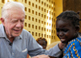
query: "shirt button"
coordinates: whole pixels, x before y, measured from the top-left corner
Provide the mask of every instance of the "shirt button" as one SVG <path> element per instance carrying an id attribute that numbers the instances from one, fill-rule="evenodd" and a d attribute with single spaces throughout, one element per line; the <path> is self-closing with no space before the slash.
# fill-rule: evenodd
<path id="1" fill-rule="evenodd" d="M 14 53 L 11 54 L 14 55 Z"/>

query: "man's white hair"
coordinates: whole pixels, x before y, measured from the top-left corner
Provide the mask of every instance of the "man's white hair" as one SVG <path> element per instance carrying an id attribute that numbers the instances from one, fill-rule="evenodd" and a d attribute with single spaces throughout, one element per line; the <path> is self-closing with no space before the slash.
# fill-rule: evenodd
<path id="1" fill-rule="evenodd" d="M 16 8 L 16 9 L 19 8 L 21 8 L 25 13 L 24 6 L 22 3 L 18 2 L 10 1 L 11 2 L 7 2 L 6 5 L 5 3 L 2 9 L 2 15 L 1 13 L 2 17 L 2 18 L 6 19 L 8 16 L 8 11 L 6 10 L 12 9 L 12 10 Z"/>

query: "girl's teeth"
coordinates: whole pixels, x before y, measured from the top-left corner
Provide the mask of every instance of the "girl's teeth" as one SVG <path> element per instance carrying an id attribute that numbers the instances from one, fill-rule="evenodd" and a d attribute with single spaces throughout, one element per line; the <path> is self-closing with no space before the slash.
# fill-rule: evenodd
<path id="1" fill-rule="evenodd" d="M 65 39 L 61 39 L 61 41 L 65 41 Z"/>

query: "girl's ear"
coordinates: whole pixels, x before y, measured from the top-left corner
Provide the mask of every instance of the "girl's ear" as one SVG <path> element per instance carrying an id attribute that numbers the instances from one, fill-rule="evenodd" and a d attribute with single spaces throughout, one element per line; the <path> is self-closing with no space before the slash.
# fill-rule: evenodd
<path id="1" fill-rule="evenodd" d="M 76 30 L 74 31 L 78 32 L 80 30 L 80 26 L 78 24 L 75 28 Z"/>

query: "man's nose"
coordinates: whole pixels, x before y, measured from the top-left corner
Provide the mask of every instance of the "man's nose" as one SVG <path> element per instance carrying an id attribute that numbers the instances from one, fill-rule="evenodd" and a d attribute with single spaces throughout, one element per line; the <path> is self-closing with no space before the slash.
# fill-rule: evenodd
<path id="1" fill-rule="evenodd" d="M 16 27 L 21 27 L 21 22 L 19 21 L 16 25 Z"/>

